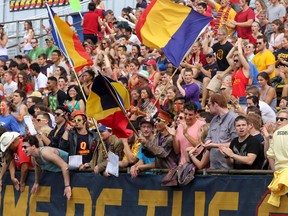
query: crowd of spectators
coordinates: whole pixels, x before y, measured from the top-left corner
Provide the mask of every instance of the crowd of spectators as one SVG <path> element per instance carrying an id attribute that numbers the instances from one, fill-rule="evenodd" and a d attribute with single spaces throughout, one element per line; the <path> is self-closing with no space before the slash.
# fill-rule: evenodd
<path id="1" fill-rule="evenodd" d="M 41 169 L 63 172 L 65 187 L 64 193 L 70 198 L 67 156 L 82 155 L 82 163 L 78 169 L 110 176 L 105 170 L 107 163 L 107 150 L 118 155 L 120 168 L 130 167 L 132 178 L 137 177 L 139 173 L 154 168 L 170 170 L 163 180 L 163 185 L 186 184 L 193 179 L 194 169 L 282 169 L 288 167 L 287 159 L 288 149 L 284 144 L 288 133 L 284 129 L 288 123 L 288 40 L 287 1 L 270 0 L 266 1 L 232 0 L 222 0 L 218 2 L 211 0 L 175 0 L 176 3 L 188 6 L 202 14 L 213 18 L 210 25 L 192 46 L 190 51 L 179 67 L 174 67 L 162 51 L 142 45 L 135 33 L 135 25 L 149 2 L 144 0 L 137 0 L 136 10 L 129 7 L 123 8 L 120 21 L 115 18 L 112 10 L 106 10 L 101 0 L 93 0 L 88 6 L 88 11 L 84 16 L 82 21 L 84 41 L 82 45 L 93 61 L 93 66 L 86 66 L 76 75 L 50 36 L 45 39 L 46 47 L 41 47 L 33 31 L 32 22 L 26 20 L 24 42 L 19 48 L 22 53 L 14 57 L 8 56 L 6 45 L 9 38 L 5 33 L 4 26 L 0 24 L 0 95 L 1 99 L 0 120 L 0 139 L 3 167 L 0 174 L 0 187 L 5 170 L 9 168 L 11 178 L 16 188 L 23 191 L 28 170 L 34 166 L 37 172 Z M 127 114 L 138 133 L 134 133 L 128 138 L 115 137 L 111 128 L 104 125 L 95 125 L 86 114 L 86 100 L 89 96 L 93 81 L 98 72 L 121 83 L 130 93 L 131 108 L 127 110 Z M 32 136 L 26 124 L 30 118 L 37 134 Z M 21 179 L 17 180 L 15 176 L 15 168 L 21 169 Z M 39 184 L 38 173 L 33 188 L 33 192 L 37 191 Z M 282 96 L 277 95 L 277 86 L 282 86 Z M 56 164 L 58 168 L 52 167 L 51 163 Z"/>

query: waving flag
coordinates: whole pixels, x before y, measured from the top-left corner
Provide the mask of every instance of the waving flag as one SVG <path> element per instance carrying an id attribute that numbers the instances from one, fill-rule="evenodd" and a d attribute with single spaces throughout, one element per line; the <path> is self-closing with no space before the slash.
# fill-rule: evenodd
<path id="1" fill-rule="evenodd" d="M 99 72 L 99 75 L 94 79 L 93 83 L 87 102 L 86 106 L 86 110 L 87 116 L 95 118 L 97 121 L 106 126 L 112 128 L 112 132 L 118 137 L 125 138 L 129 137 L 132 131 L 127 129 L 128 121 L 123 111 L 124 111 L 130 108 L 130 99 L 129 94 L 127 90 L 124 86 L 117 82 L 107 77 L 103 76 Z"/>
<path id="2" fill-rule="evenodd" d="M 46 4 L 47 10 L 48 10 L 49 20 L 52 27 L 52 35 L 54 40 L 61 51 L 68 61 L 73 65 L 70 66 L 73 66 L 76 72 L 80 71 L 84 66 L 93 65 L 93 62 L 88 54 L 84 49 L 78 37 L 73 31 L 68 24 L 64 21 Z"/>
<path id="3" fill-rule="evenodd" d="M 152 48 L 161 49 L 174 66 L 178 67 L 192 45 L 197 39 L 199 35 L 203 32 L 213 18 L 202 15 L 187 6 L 180 5 L 170 1 L 171 0 L 152 0 L 152 1 L 140 17 L 137 23 L 136 28 L 137 35 L 141 42 L 145 45 Z"/>

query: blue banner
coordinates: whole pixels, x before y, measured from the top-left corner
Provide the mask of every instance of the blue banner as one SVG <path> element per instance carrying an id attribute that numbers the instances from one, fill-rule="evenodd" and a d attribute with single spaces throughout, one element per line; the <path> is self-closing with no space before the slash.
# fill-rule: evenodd
<path id="1" fill-rule="evenodd" d="M 160 187 L 160 181 L 163 176 L 159 175 L 142 175 L 133 180 L 128 174 L 121 174 L 118 178 L 114 177 L 105 177 L 88 173 L 71 173 L 72 198 L 68 202 L 63 195 L 64 188 L 62 174 L 60 173 L 43 173 L 40 182 L 40 189 L 37 194 L 31 195 L 30 191 L 34 181 L 34 173 L 29 173 L 27 184 L 23 193 L 16 191 L 11 183 L 9 174 L 6 174 L 3 180 L 3 189 L 1 195 L 0 207 L 1 211 L 0 215 L 7 216 L 15 215 L 19 216 L 26 215 L 49 216 L 73 215 L 98 216 L 102 215 L 123 216 L 168 215 L 177 216 L 181 215 L 208 216 L 255 216 L 288 215 L 288 197 L 284 195 L 281 199 L 281 205 L 278 209 L 266 203 L 270 195 L 267 186 L 272 181 L 272 176 L 264 176 L 238 175 L 196 176 L 194 180 L 189 185 L 182 187 Z M 20 173 L 17 173 L 18 180 Z"/>

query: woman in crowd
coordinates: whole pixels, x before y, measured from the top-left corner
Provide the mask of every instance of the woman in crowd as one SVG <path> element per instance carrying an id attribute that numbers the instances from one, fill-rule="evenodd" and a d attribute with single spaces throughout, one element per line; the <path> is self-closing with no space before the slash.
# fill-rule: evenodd
<path id="1" fill-rule="evenodd" d="M 32 49 L 31 42 L 32 38 L 34 38 L 34 32 L 32 24 L 32 22 L 28 20 L 24 22 L 24 27 L 25 31 L 24 38 L 24 43 L 19 46 L 20 51 L 21 51 L 21 49 L 24 54 L 28 54 L 33 48 Z"/>
<path id="2" fill-rule="evenodd" d="M 69 86 L 67 91 L 68 95 L 68 100 L 67 98 L 66 105 L 67 105 L 69 110 L 71 113 L 76 110 L 79 110 L 83 112 L 84 114 L 85 110 L 85 104 L 83 100 L 82 94 L 79 87 L 80 86 L 72 85 L 70 86 Z"/>
<path id="3" fill-rule="evenodd" d="M 133 44 L 132 47 L 131 54 L 131 58 L 136 58 L 136 59 L 141 56 L 140 51 L 140 46 L 137 44 Z"/>
<path id="4" fill-rule="evenodd" d="M 262 0 L 258 0 L 256 1 L 255 2 L 255 11 L 254 9 L 255 17 L 255 21 L 258 21 L 259 23 L 259 15 L 261 11 L 266 11 L 267 6 L 266 5 L 264 1 Z"/>
<path id="5" fill-rule="evenodd" d="M 26 72 L 19 72 L 17 76 L 17 82 L 18 90 L 22 90 L 23 91 L 27 94 L 31 93 L 32 91 L 33 93 L 33 89 L 32 85 L 29 80 Z"/>
<path id="6" fill-rule="evenodd" d="M 1 110 L 0 121 L 3 126 L 7 129 L 7 131 L 13 132 L 17 132 L 20 133 L 20 131 L 18 123 L 16 119 L 13 115 L 11 115 L 12 112 L 16 112 L 17 111 L 15 106 L 12 103 L 12 102 L 5 100 L 4 99 L 1 103 Z"/>
<path id="7" fill-rule="evenodd" d="M 60 76 L 61 77 L 66 77 L 64 78 L 68 79 L 68 75 L 67 72 L 64 67 L 60 66 L 59 65 L 56 69 L 54 77 L 55 76 L 58 80 Z"/>
<path id="8" fill-rule="evenodd" d="M 4 29 L 4 25 L 0 24 L 0 59 L 4 59 L 6 62 L 8 59 L 8 51 L 6 47 L 8 40 L 8 36 L 9 35 L 5 34 Z"/>
<path id="9" fill-rule="evenodd" d="M 95 77 L 95 72 L 92 70 L 87 70 L 82 74 L 83 80 L 82 87 L 85 94 L 85 97 L 88 98 L 90 92 L 91 86 L 92 88 L 93 81 Z"/>
<path id="10" fill-rule="evenodd" d="M 281 48 L 281 44 L 283 40 L 284 36 L 284 25 L 280 19 L 275 19 L 277 20 L 272 21 L 272 28 L 273 32 L 270 38 L 269 43 L 269 50 L 272 52 L 274 52 Z"/>
<path id="11" fill-rule="evenodd" d="M 254 44 L 255 45 L 256 45 L 257 37 L 260 35 L 262 35 L 261 31 L 261 27 L 259 22 L 255 21 L 252 24 L 251 28 L 252 30 L 252 34 L 248 36 L 249 42 Z"/>
<path id="12" fill-rule="evenodd" d="M 264 101 L 266 103 L 276 112 L 277 100 L 277 95 L 275 90 L 271 85 L 269 75 L 265 72 L 260 72 L 257 77 L 260 88 L 261 88 L 260 93 L 260 100 Z"/>
<path id="13" fill-rule="evenodd" d="M 174 109 L 174 101 L 177 95 L 178 88 L 177 90 L 176 86 L 171 86 L 169 87 L 168 87 L 166 91 L 167 91 L 167 95 L 166 93 L 167 98 L 164 102 L 164 104 L 162 108 L 164 111 L 169 112 L 175 114 L 176 114 L 176 111 Z"/>
<path id="14" fill-rule="evenodd" d="M 254 43 L 249 42 L 247 45 L 245 45 L 244 49 L 245 55 L 248 61 L 252 61 L 253 58 L 255 54 L 256 47 Z"/>

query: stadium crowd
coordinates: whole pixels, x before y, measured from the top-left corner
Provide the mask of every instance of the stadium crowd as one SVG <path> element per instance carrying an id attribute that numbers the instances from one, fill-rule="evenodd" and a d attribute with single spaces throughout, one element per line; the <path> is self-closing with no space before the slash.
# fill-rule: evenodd
<path id="1" fill-rule="evenodd" d="M 4 30 L 4 26 L 0 24 L 0 94 L 1 98 L 0 131 L 0 140 L 2 155 L 2 167 L 0 175 L 0 188 L 5 171 L 9 168 L 11 177 L 16 189 L 23 191 L 28 170 L 35 168 L 35 183 L 31 192 L 36 192 L 39 186 L 39 173 L 41 169 L 55 172 L 62 171 L 65 185 L 64 194 L 70 199 L 71 193 L 68 165 L 68 155 L 82 155 L 82 163 L 78 169 L 89 171 L 109 176 L 105 171 L 107 163 L 107 151 L 119 155 L 119 168 L 130 168 L 131 177 L 135 178 L 139 173 L 153 168 L 170 169 L 162 181 L 162 185 L 188 184 L 193 178 L 195 169 L 265 169 L 280 170 L 288 168 L 287 126 L 288 120 L 288 41 L 287 0 L 255 0 L 222 0 L 218 2 L 213 0 L 175 0 L 175 3 L 185 5 L 202 14 L 213 18 L 209 26 L 192 46 L 190 51 L 179 67 L 173 67 L 163 52 L 141 44 L 133 28 L 149 2 L 138 0 L 135 9 L 128 7 L 123 9 L 121 22 L 115 18 L 112 10 L 106 10 L 100 0 L 93 0 L 89 5 L 81 24 L 83 28 L 83 47 L 93 61 L 93 66 L 86 66 L 76 75 L 50 36 L 45 39 L 46 47 L 40 47 L 34 32 L 32 22 L 26 20 L 24 42 L 19 47 L 21 53 L 13 58 L 9 56 L 6 46 L 9 39 Z M 127 113 L 130 120 L 138 133 L 134 133 L 128 138 L 115 137 L 111 128 L 104 125 L 94 125 L 92 120 L 86 115 L 86 100 L 89 96 L 94 79 L 99 73 L 117 81 L 129 90 L 131 106 Z M 37 134 L 32 136 L 27 126 L 30 118 Z M 21 169 L 21 180 L 15 177 L 15 169 Z M 282 90 L 281 96 L 277 96 L 277 91 Z"/>

